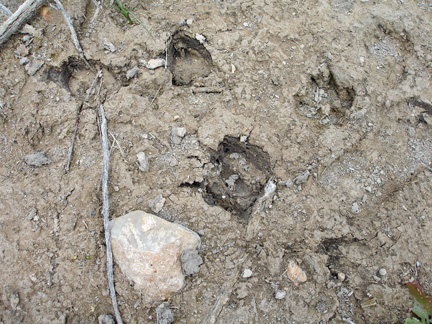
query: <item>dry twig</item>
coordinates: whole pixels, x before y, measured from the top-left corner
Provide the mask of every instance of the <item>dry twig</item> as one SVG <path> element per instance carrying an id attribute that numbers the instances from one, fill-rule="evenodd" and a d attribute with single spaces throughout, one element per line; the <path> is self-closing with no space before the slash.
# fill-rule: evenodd
<path id="1" fill-rule="evenodd" d="M 24 23 L 33 16 L 37 9 L 41 7 L 47 0 L 27 0 L 20 6 L 16 12 L 9 16 L 9 18 L 1 25 L 0 30 L 0 45 L 7 41 L 11 35 L 17 32 Z"/>
<path id="2" fill-rule="evenodd" d="M 83 109 L 84 104 L 89 100 L 91 94 L 96 83 L 99 78 L 102 78 L 102 70 L 100 70 L 96 75 L 89 89 L 88 90 L 86 97 L 83 103 L 80 105 L 76 122 L 73 136 L 72 141 L 69 152 L 67 164 L 65 170 L 67 173 L 70 169 L 70 165 L 73 151 L 74 145 L 76 139 L 78 128 L 78 127 L 80 120 L 81 113 Z M 102 83 L 102 81 L 101 81 L 97 96 L 99 96 Z"/>
<path id="3" fill-rule="evenodd" d="M 111 236 L 109 224 L 109 210 L 108 187 L 109 156 L 109 149 L 107 131 L 107 122 L 102 103 L 99 107 L 101 126 L 101 131 L 100 129 L 103 154 L 102 183 L 102 195 L 103 207 L 102 209 L 104 221 L 104 225 L 105 237 L 107 253 L 107 272 L 109 287 L 110 291 L 117 324 L 123 324 L 120 312 L 119 312 L 114 284 L 113 273 L 113 261 L 111 241 Z"/>

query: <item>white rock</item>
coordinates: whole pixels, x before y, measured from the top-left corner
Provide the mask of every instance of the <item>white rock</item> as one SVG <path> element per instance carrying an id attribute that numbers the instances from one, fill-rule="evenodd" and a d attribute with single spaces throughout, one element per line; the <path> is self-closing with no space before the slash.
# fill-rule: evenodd
<path id="1" fill-rule="evenodd" d="M 146 67 L 149 69 L 153 70 L 157 68 L 165 65 L 165 60 L 161 58 L 156 58 L 158 59 L 151 59 L 146 63 Z"/>
<path id="2" fill-rule="evenodd" d="M 359 214 L 360 212 L 360 207 L 358 203 L 356 202 L 355 201 L 352 205 L 351 210 L 351 212 L 355 214 Z"/>
<path id="3" fill-rule="evenodd" d="M 290 259 L 287 269 L 287 273 L 288 277 L 293 283 L 293 284 L 297 286 L 298 284 L 303 283 L 307 281 L 307 277 L 305 272 L 297 265 L 295 261 L 291 260 Z"/>
<path id="4" fill-rule="evenodd" d="M 286 291 L 282 290 L 278 290 L 275 294 L 275 298 L 279 300 L 284 299 L 286 295 Z"/>
<path id="5" fill-rule="evenodd" d="M 204 36 L 200 34 L 196 33 L 195 38 L 202 44 L 203 44 L 207 41 L 206 40 L 205 36 Z"/>
<path id="6" fill-rule="evenodd" d="M 162 209 L 166 200 L 161 194 L 150 201 L 149 206 L 154 213 L 159 213 Z"/>
<path id="7" fill-rule="evenodd" d="M 20 33 L 25 34 L 34 35 L 36 30 L 33 26 L 27 24 L 25 25 L 21 28 Z"/>
<path id="8" fill-rule="evenodd" d="M 148 172 L 150 166 L 149 161 L 144 152 L 140 152 L 137 154 L 137 158 L 139 163 L 139 170 L 144 172 Z"/>
<path id="9" fill-rule="evenodd" d="M 387 270 L 383 268 L 382 267 L 379 271 L 380 276 L 386 276 L 387 274 Z"/>
<path id="10" fill-rule="evenodd" d="M 245 278 L 250 278 L 252 275 L 252 271 L 249 269 L 245 269 L 242 275 L 242 278 L 247 279 Z"/>
<path id="11" fill-rule="evenodd" d="M 191 26 L 194 20 L 192 19 L 194 18 L 190 18 L 186 20 L 187 25 Z"/>
<path id="12" fill-rule="evenodd" d="M 180 225 L 168 222 L 156 216 L 140 211 L 135 211 L 111 221 L 111 230 L 113 254 L 123 273 L 135 282 L 135 287 L 143 292 L 143 294 L 153 300 L 163 300 L 171 297 L 183 287 L 185 279 L 181 266 L 181 256 L 183 251 L 187 249 L 197 249 L 200 245 L 200 238 L 196 233 Z"/>

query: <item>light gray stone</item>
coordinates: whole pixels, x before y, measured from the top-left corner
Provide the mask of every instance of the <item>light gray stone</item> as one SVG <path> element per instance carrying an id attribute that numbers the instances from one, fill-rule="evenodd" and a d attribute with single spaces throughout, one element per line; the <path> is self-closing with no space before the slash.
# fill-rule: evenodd
<path id="1" fill-rule="evenodd" d="M 192 275 L 198 273 L 200 269 L 200 265 L 204 262 L 203 261 L 197 250 L 192 249 L 188 249 L 183 252 L 181 258 L 183 271 L 186 276 Z"/>
<path id="2" fill-rule="evenodd" d="M 150 167 L 149 161 L 145 153 L 144 152 L 140 152 L 137 154 L 137 158 L 139 163 L 139 170 L 144 172 L 148 172 Z"/>
<path id="3" fill-rule="evenodd" d="M 139 69 L 138 67 L 135 67 L 131 69 L 126 72 L 126 75 L 127 79 L 131 79 L 135 77 L 138 73 Z"/>
<path id="4" fill-rule="evenodd" d="M 157 324 L 170 324 L 174 322 L 174 316 L 172 311 L 169 307 L 169 303 L 167 302 L 165 302 L 161 304 L 156 308 L 157 320 Z"/>
<path id="5" fill-rule="evenodd" d="M 166 200 L 161 194 L 150 201 L 149 206 L 154 213 L 159 213 L 162 209 Z"/>
<path id="6" fill-rule="evenodd" d="M 123 273 L 135 283 L 135 287 L 143 292 L 143 294 L 152 300 L 162 300 L 170 298 L 183 287 L 185 280 L 181 264 L 181 254 L 188 249 L 197 249 L 200 245 L 200 238 L 196 233 L 180 225 L 168 222 L 154 215 L 139 211 L 135 211 L 111 221 L 111 230 L 113 254 Z"/>
<path id="7" fill-rule="evenodd" d="M 51 163 L 51 160 L 47 158 L 44 152 L 36 152 L 38 153 L 28 155 L 24 157 L 24 160 L 28 165 L 33 166 L 39 167 L 43 165 L 47 165 Z"/>
<path id="8" fill-rule="evenodd" d="M 19 62 L 21 65 L 25 65 L 25 64 L 29 63 L 29 59 L 26 57 L 22 57 L 24 58 L 21 58 Z"/>
<path id="9" fill-rule="evenodd" d="M 173 143 L 177 145 L 181 143 L 183 137 L 185 136 L 186 132 L 186 128 L 182 127 L 176 127 L 172 129 L 171 135 L 171 139 Z"/>
<path id="10" fill-rule="evenodd" d="M 109 314 L 103 314 L 99 316 L 98 319 L 99 324 L 116 324 L 115 320 L 113 316 Z"/>

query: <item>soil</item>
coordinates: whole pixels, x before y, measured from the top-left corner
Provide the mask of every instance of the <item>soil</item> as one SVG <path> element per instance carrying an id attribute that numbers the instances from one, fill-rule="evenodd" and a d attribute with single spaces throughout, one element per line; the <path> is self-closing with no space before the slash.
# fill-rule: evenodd
<path id="1" fill-rule="evenodd" d="M 168 301 L 177 323 L 202 323 L 213 307 L 224 284 L 233 282 L 216 323 L 403 323 L 413 302 L 404 283 L 418 281 L 428 294 L 432 294 L 432 136 L 432 2 L 419 0 L 189 1 L 123 1 L 150 31 L 154 41 L 139 23 L 131 24 L 107 2 L 93 23 L 94 1 L 62 1 L 63 5 L 73 21 L 91 69 L 78 56 L 65 21 L 58 11 L 36 15 L 29 23 L 34 27 L 32 34 L 16 34 L 0 48 L 0 283 L 0 322 L 5 323 L 97 323 L 99 314 L 113 313 L 107 281 L 100 184 L 102 156 L 98 127 L 96 94 L 83 102 L 98 69 L 104 69 L 103 86 L 99 98 L 105 107 L 111 144 L 109 189 L 112 219 L 134 210 L 152 212 L 148 204 L 160 194 L 166 201 L 158 215 L 200 233 L 202 241 L 200 254 L 204 262 L 198 274 L 189 277 L 183 290 Z M 149 302 L 115 264 L 115 283 L 124 323 L 156 323 L 156 308 L 161 302 Z M 269 178 L 277 183 L 276 194 L 259 221 L 258 234 L 250 242 L 244 239 L 251 207 L 261 195 Z M 289 262 L 297 264 L 307 275 L 306 282 L 295 285 L 286 274 Z M 69 172 L 64 172 L 80 106 L 82 110 Z M 152 70 L 147 68 L 148 60 L 167 57 L 169 65 Z M 136 154 L 144 152 L 149 162 L 148 171 L 140 165 Z M 19 6 L 18 1 L 3 1 L 13 12 Z M 174 135 L 173 129 L 186 128 L 184 136 Z"/>

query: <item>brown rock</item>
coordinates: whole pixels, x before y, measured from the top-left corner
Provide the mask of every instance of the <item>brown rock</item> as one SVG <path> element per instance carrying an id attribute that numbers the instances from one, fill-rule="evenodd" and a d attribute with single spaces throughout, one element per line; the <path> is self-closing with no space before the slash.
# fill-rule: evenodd
<path id="1" fill-rule="evenodd" d="M 293 283 L 293 284 L 297 286 L 298 284 L 303 283 L 307 281 L 307 277 L 305 272 L 297 265 L 295 261 L 291 260 L 290 259 L 287 269 L 287 273 L 288 277 Z"/>

